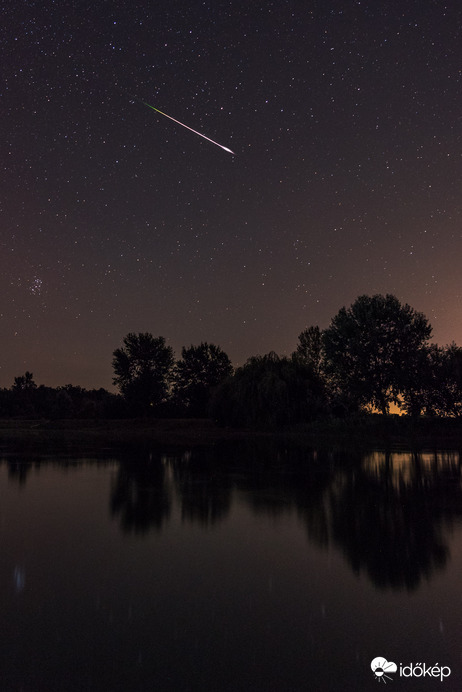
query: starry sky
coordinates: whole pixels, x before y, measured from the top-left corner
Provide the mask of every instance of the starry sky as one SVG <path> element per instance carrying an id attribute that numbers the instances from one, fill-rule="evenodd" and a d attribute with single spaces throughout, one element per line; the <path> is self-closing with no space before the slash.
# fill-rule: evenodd
<path id="1" fill-rule="evenodd" d="M 435 343 L 462 342 L 461 223 L 462 181 L 461 131 L 462 127 L 462 6 L 459 0 L 397 0 L 157 1 L 3 0 L 0 36 L 1 181 L 0 198 L 0 386 L 10 387 L 15 377 L 30 369 L 37 384 L 112 388 L 112 353 L 129 331 L 163 335 L 179 357 L 182 347 L 206 341 L 222 346 L 236 366 L 255 354 L 293 352 L 302 329 L 315 323 L 324 329 L 338 310 L 362 294 L 391 293 L 429 317 Z M 144 101 L 236 152 L 234 156 L 145 106 Z"/>

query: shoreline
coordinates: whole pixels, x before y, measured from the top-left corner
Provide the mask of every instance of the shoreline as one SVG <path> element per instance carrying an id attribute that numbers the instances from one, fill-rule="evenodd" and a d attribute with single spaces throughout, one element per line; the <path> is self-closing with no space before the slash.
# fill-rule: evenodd
<path id="1" fill-rule="evenodd" d="M 420 449 L 427 448 L 462 449 L 462 419 L 412 419 L 408 417 L 371 415 L 342 420 L 338 419 L 321 420 L 280 430 L 266 431 L 220 427 L 208 419 L 151 419 L 93 420 L 66 419 L 62 420 L 34 420 L 0 419 L 0 450 L 4 452 L 47 448 L 68 450 L 95 449 L 113 449 L 142 446 L 189 447 L 205 446 L 242 441 L 266 440 L 298 446 L 319 447 L 370 448 L 374 447 Z"/>
<path id="2" fill-rule="evenodd" d="M 212 445 L 218 442 L 229 442 L 273 436 L 270 433 L 224 428 L 218 426 L 208 419 L 153 419 L 91 420 L 68 419 L 62 420 L 11 420 L 1 419 L 0 424 L 0 451 L 14 451 L 18 449 L 45 448 L 69 450 L 99 449 L 114 450 L 122 448 L 153 445 L 170 447 L 201 446 Z"/>

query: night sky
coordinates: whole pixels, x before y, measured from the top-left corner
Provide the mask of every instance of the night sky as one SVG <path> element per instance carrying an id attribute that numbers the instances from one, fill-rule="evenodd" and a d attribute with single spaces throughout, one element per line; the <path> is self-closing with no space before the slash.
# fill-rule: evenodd
<path id="1" fill-rule="evenodd" d="M 459 0 L 311 0 L 266 2 L 153 0 L 149 1 L 3 0 L 0 36 L 1 177 L 0 200 L 0 386 L 11 387 L 14 377 L 30 369 L 37 384 L 112 388 L 112 353 L 129 331 L 162 334 L 180 357 L 181 347 L 206 341 L 222 346 L 236 366 L 255 354 L 293 352 L 300 331 L 314 323 L 326 328 L 332 317 L 362 294 L 391 293 L 429 317 L 437 344 L 462 343 L 461 218 L 462 186 L 462 5 Z M 142 100 L 236 152 L 235 157 L 142 104 Z"/>

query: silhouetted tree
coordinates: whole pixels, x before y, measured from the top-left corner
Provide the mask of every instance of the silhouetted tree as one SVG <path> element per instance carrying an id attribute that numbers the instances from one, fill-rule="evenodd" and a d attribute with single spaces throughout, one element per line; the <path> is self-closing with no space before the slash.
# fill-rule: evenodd
<path id="1" fill-rule="evenodd" d="M 38 417 L 46 419 L 52 417 L 53 411 L 57 409 L 55 402 L 57 390 L 43 385 L 39 385 L 34 393 L 34 397 L 36 413 Z M 56 417 L 61 417 L 62 412 L 58 409 Z"/>
<path id="2" fill-rule="evenodd" d="M 462 413 L 462 349 L 454 343 L 445 347 L 440 347 L 432 345 L 426 349 L 425 356 L 415 380 L 416 384 L 413 390 L 406 390 L 403 397 L 404 401 L 403 408 L 409 414 L 422 412 L 427 415 L 445 417 L 460 417 Z"/>
<path id="3" fill-rule="evenodd" d="M 237 370 L 233 377 L 227 379 L 217 389 L 212 399 L 211 412 L 215 419 L 223 424 L 248 426 L 258 428 L 271 428 L 309 420 L 315 417 L 325 406 L 325 396 L 323 384 L 311 367 L 294 358 L 290 359 L 271 353 L 250 358 L 245 365 Z"/>
<path id="4" fill-rule="evenodd" d="M 164 337 L 154 337 L 149 333 L 130 333 L 123 339 L 124 347 L 116 349 L 113 354 L 113 367 L 115 375 L 113 381 L 128 402 L 132 412 L 146 414 L 155 407 L 166 397 L 169 387 L 174 360 L 173 349 L 166 345 Z"/>
<path id="5" fill-rule="evenodd" d="M 120 395 L 111 393 L 103 388 L 88 390 L 79 386 L 69 384 L 55 388 L 42 385 L 37 386 L 31 372 L 27 372 L 22 376 L 15 377 L 14 382 L 10 389 L 0 389 L 0 417 L 20 417 L 25 418 L 38 417 L 46 419 L 83 418 L 119 418 L 126 416 L 124 401 Z"/>
<path id="6" fill-rule="evenodd" d="M 12 415 L 11 406 L 11 391 L 5 388 L 0 388 L 0 417 L 8 417 Z"/>
<path id="7" fill-rule="evenodd" d="M 320 369 L 322 350 L 322 346 L 321 331 L 318 326 L 311 326 L 303 331 L 299 336 L 296 350 L 293 355 L 301 360 L 312 368 L 314 372 L 319 373 Z"/>
<path id="8" fill-rule="evenodd" d="M 24 417 L 33 417 L 36 415 L 35 406 L 35 393 L 37 386 L 33 378 L 33 374 L 27 370 L 24 375 L 15 377 L 14 382 L 11 388 L 12 404 L 12 411 L 13 415 L 18 415 Z"/>
<path id="9" fill-rule="evenodd" d="M 443 349 L 444 359 L 444 366 L 443 371 L 444 375 L 443 388 L 440 383 L 437 390 L 443 397 L 440 406 L 440 414 L 460 417 L 462 414 L 462 348 L 453 343 L 451 345 Z"/>
<path id="10" fill-rule="evenodd" d="M 62 419 L 73 418 L 75 411 L 73 400 L 70 393 L 63 388 L 58 388 L 55 394 L 54 403 L 52 410 L 52 418 Z"/>
<path id="11" fill-rule="evenodd" d="M 36 389 L 37 386 L 33 379 L 33 374 L 27 370 L 23 376 L 19 376 L 14 378 L 14 383 L 11 390 L 16 391 L 21 390 L 19 391 L 31 390 Z"/>
<path id="12" fill-rule="evenodd" d="M 190 416 L 203 416 L 207 415 L 210 396 L 212 389 L 233 373 L 233 368 L 230 360 L 226 353 L 218 346 L 202 342 L 200 345 L 182 349 L 182 358 L 176 363 L 173 392 L 175 400 L 183 407 Z"/>
<path id="13" fill-rule="evenodd" d="M 412 361 L 407 364 L 403 364 L 401 398 L 399 405 L 402 411 L 411 416 L 416 417 L 420 416 L 422 412 L 431 414 L 431 409 L 433 398 L 433 391 L 436 386 L 437 374 L 439 367 L 439 349 L 436 345 L 424 346 L 420 348 Z"/>
<path id="14" fill-rule="evenodd" d="M 394 295 L 376 295 L 371 297 L 363 295 L 359 297 L 347 310 L 344 306 L 333 319 L 330 326 L 323 332 L 323 367 L 334 392 L 346 394 L 359 404 L 372 404 L 384 414 L 388 413 L 391 402 L 399 403 L 399 397 L 409 384 L 410 374 L 417 371 L 420 360 L 419 354 L 432 333 L 431 327 L 423 314 L 416 311 L 407 304 L 402 305 Z"/>

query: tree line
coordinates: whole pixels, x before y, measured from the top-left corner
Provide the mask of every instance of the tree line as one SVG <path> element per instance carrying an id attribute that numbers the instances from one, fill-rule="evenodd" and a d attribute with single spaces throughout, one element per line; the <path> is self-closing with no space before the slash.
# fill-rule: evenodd
<path id="1" fill-rule="evenodd" d="M 173 350 L 162 336 L 155 337 L 149 333 L 129 333 L 113 354 L 114 383 L 120 393 L 112 394 L 103 389 L 88 390 L 70 385 L 54 389 L 36 385 L 30 372 L 15 378 L 12 388 L 0 390 L 0 416 L 43 416 L 49 418 L 110 418 L 155 416 L 172 417 L 210 417 L 225 425 L 261 428 L 273 428 L 329 416 L 343 417 L 367 410 L 388 414 L 392 405 L 410 416 L 459 417 L 462 413 L 462 349 L 454 344 L 443 347 L 430 343 L 432 329 L 426 317 L 392 295 L 359 296 L 349 308 L 342 307 L 325 331 L 314 325 L 308 327 L 299 335 L 296 348 L 290 356 L 279 356 L 273 352 L 249 358 L 243 366 L 234 369 L 227 354 L 218 346 L 204 342 L 197 346 L 183 347 L 180 359 L 176 360 Z"/>

